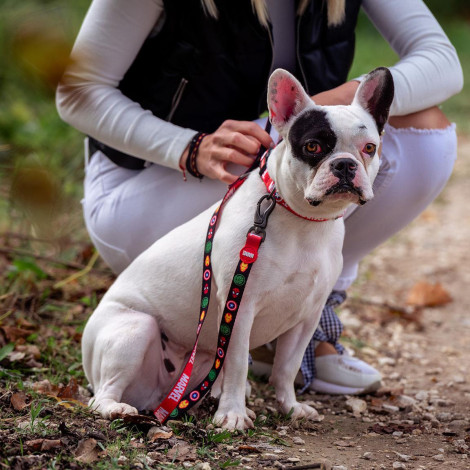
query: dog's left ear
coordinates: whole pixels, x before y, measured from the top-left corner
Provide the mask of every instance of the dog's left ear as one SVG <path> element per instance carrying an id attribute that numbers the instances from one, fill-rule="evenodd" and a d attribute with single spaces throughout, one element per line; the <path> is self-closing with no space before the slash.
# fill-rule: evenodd
<path id="1" fill-rule="evenodd" d="M 312 100 L 304 90 L 299 81 L 291 74 L 285 70 L 281 69 L 276 69 L 272 74 L 268 83 L 268 95 L 267 99 L 269 112 L 269 117 L 272 124 L 281 136 L 286 137 L 286 132 L 293 118 L 309 105 L 313 104 Z"/>
<path id="2" fill-rule="evenodd" d="M 382 133 L 383 128 L 388 118 L 389 112 L 394 96 L 394 84 L 392 75 L 387 68 L 381 67 L 374 70 L 367 75 L 361 83 L 356 93 L 353 103 L 361 106 L 372 115 L 377 125 L 379 134 Z"/>

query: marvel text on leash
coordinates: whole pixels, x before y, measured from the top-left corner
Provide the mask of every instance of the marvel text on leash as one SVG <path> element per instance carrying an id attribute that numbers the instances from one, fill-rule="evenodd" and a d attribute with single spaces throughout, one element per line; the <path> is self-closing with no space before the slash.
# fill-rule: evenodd
<path id="1" fill-rule="evenodd" d="M 317 106 L 291 74 L 279 69 L 272 74 L 268 86 L 268 104 L 271 122 L 284 140 L 271 152 L 266 168 L 290 211 L 277 205 L 270 218 L 267 235 L 245 289 L 237 320 L 231 331 L 231 342 L 220 374 L 212 388 L 212 394 L 220 398 L 214 422 L 224 428 L 242 430 L 252 426 L 253 412 L 245 407 L 245 391 L 249 350 L 278 339 L 271 379 L 281 411 L 295 418 L 315 419 L 318 413 L 311 407 L 297 401 L 293 384 L 305 350 L 317 326 L 323 306 L 341 270 L 344 223 L 340 217 L 350 203 L 363 204 L 373 197 L 372 184 L 378 171 L 380 137 L 393 97 L 393 82 L 389 70 L 382 68 L 373 71 L 363 80 L 351 106 Z M 86 375 L 95 392 L 90 404 L 107 418 L 155 408 L 172 388 L 192 350 L 198 322 L 198 305 L 200 297 L 201 264 L 207 225 L 214 209 L 209 209 L 161 238 L 142 254 L 117 278 L 87 323 L 82 340 L 83 362 Z M 205 377 L 212 364 L 218 342 L 218 330 L 232 278 L 247 231 L 253 225 L 253 213 L 259 199 L 268 192 L 257 171 L 253 171 L 224 207 L 219 220 L 212 253 L 212 299 L 201 334 L 188 390 Z M 307 219 L 327 219 L 321 222 L 313 222 Z"/>

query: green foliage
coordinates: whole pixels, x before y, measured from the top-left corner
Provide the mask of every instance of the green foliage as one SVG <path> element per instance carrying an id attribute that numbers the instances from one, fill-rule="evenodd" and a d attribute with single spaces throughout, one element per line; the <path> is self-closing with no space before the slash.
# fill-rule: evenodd
<path id="1" fill-rule="evenodd" d="M 399 58 L 382 36 L 378 32 L 362 11 L 359 17 L 356 39 L 356 49 L 354 61 L 349 75 L 350 79 L 360 76 L 379 66 L 392 66 Z M 440 15 L 437 15 L 445 32 L 456 49 L 459 56 L 465 77 L 470 75 L 470 50 L 467 46 L 470 42 L 470 30 L 468 22 L 458 16 Z M 464 85 L 463 92 L 451 98 L 441 106 L 451 121 L 456 121 L 459 131 L 470 133 L 470 89 L 469 85 Z M 454 1 L 455 5 L 463 6 L 463 2 Z M 435 4 L 437 2 L 425 2 Z M 453 9 L 454 13 L 459 10 Z"/>
<path id="2" fill-rule="evenodd" d="M 38 266 L 34 259 L 29 257 L 19 258 L 14 259 L 11 265 L 8 270 L 7 278 L 10 280 L 15 280 L 22 277 L 28 281 L 34 281 L 43 279 L 47 278 L 47 274 Z"/>
<path id="3" fill-rule="evenodd" d="M 470 6 L 467 0 L 448 0 L 444 2 L 441 0 L 425 0 L 426 4 L 433 13 L 438 19 L 444 19 L 444 18 L 452 20 L 464 16 L 468 18 L 470 17 Z"/>
<path id="4" fill-rule="evenodd" d="M 0 349 L 0 362 L 4 359 L 13 351 L 15 346 L 14 343 L 9 343 Z"/>

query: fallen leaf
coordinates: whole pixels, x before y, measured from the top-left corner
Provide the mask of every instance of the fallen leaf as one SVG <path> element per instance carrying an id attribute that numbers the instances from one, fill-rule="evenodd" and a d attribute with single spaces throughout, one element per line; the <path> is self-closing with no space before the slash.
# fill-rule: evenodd
<path id="1" fill-rule="evenodd" d="M 13 407 L 16 411 L 20 411 L 29 406 L 26 402 L 27 398 L 26 394 L 23 392 L 19 392 L 13 394 L 10 400 Z"/>
<path id="2" fill-rule="evenodd" d="M 7 357 L 7 359 L 11 362 L 13 362 L 20 361 L 26 357 L 26 355 L 24 352 L 12 351 Z"/>
<path id="3" fill-rule="evenodd" d="M 35 440 L 30 440 L 25 442 L 25 446 L 29 449 L 35 451 L 40 451 L 43 443 L 44 441 L 44 439 L 33 439 Z"/>
<path id="4" fill-rule="evenodd" d="M 79 400 L 70 398 L 65 400 L 56 396 L 47 395 L 52 398 L 56 399 L 58 403 L 57 404 L 64 407 L 68 409 L 72 409 L 76 406 L 83 407 L 87 408 L 85 407 L 89 406 L 85 403 Z"/>
<path id="5" fill-rule="evenodd" d="M 177 444 L 168 451 L 167 456 L 169 459 L 178 461 L 187 460 L 193 460 L 196 458 L 196 454 L 195 450 L 191 447 L 187 445 L 183 444 Z"/>
<path id="6" fill-rule="evenodd" d="M 23 363 L 29 368 L 40 368 L 44 365 L 33 358 L 31 358 L 25 362 Z"/>
<path id="7" fill-rule="evenodd" d="M 30 450 L 35 451 L 42 451 L 42 452 L 51 450 L 62 446 L 62 442 L 60 440 L 40 439 L 30 440 L 25 442 L 25 446 Z"/>
<path id="8" fill-rule="evenodd" d="M 29 345 L 18 345 L 16 348 L 17 351 L 23 352 L 27 355 L 29 355 L 35 359 L 40 359 L 41 355 L 41 353 L 39 349 L 36 345 L 32 345 L 28 344 Z"/>
<path id="9" fill-rule="evenodd" d="M 45 439 L 42 444 L 40 450 L 43 451 L 47 451 L 61 447 L 62 445 L 61 441 L 57 439 L 58 440 L 51 440 Z"/>
<path id="10" fill-rule="evenodd" d="M 77 448 L 74 453 L 77 461 L 84 463 L 91 463 L 95 461 L 99 458 L 100 451 L 97 446 L 97 441 L 91 437 L 90 439 L 82 440 L 79 443 Z"/>
<path id="11" fill-rule="evenodd" d="M 452 299 L 448 292 L 443 287 L 440 283 L 431 284 L 426 281 L 421 281 L 414 285 L 408 294 L 406 302 L 409 305 L 427 307 L 433 307 L 447 304 L 452 301 Z"/>
<path id="12" fill-rule="evenodd" d="M 72 378 L 67 386 L 63 386 L 59 388 L 59 391 L 57 395 L 58 398 L 67 399 L 77 399 L 79 395 L 79 387 L 77 382 L 75 378 Z"/>
<path id="13" fill-rule="evenodd" d="M 37 393 L 46 395 L 51 396 L 57 396 L 57 395 L 59 391 L 59 387 L 50 383 L 49 380 L 45 379 L 45 380 L 37 382 L 32 385 L 33 391 L 34 389 Z"/>
<path id="14" fill-rule="evenodd" d="M 132 440 L 130 443 L 131 447 L 138 449 L 141 449 L 146 448 L 146 444 L 141 442 L 135 441 L 137 440 Z"/>
<path id="15" fill-rule="evenodd" d="M 173 432 L 172 431 L 168 432 L 161 431 L 153 434 L 150 440 L 152 442 L 153 442 L 160 439 L 168 439 L 173 436 Z"/>
<path id="16" fill-rule="evenodd" d="M 27 329 L 15 327 L 14 326 L 2 325 L 0 328 L 3 332 L 8 342 L 16 342 L 19 340 L 24 341 L 29 336 L 33 333 L 34 329 Z"/>

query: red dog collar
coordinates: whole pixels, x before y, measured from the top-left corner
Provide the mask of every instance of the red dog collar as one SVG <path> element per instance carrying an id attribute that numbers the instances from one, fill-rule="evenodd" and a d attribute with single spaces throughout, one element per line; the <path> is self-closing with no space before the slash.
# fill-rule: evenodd
<path id="1" fill-rule="evenodd" d="M 304 216 L 300 214 L 293 210 L 281 196 L 277 190 L 274 181 L 269 174 L 267 168 L 267 161 L 271 151 L 271 149 L 265 152 L 261 159 L 260 164 L 260 176 L 264 183 L 269 193 L 273 193 L 273 195 L 277 203 L 283 207 L 296 216 L 308 221 L 317 222 L 325 222 L 331 220 L 335 220 L 344 216 L 341 215 L 332 219 L 330 218 L 315 218 Z"/>

